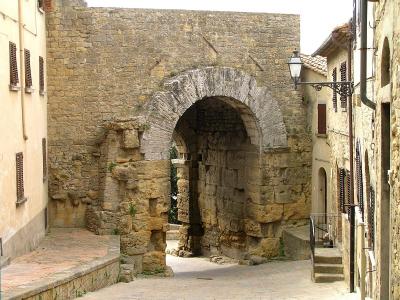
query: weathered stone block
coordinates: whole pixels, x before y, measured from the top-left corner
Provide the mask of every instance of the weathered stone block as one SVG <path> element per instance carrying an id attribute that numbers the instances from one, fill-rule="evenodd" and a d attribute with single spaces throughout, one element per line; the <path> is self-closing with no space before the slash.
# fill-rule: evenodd
<path id="1" fill-rule="evenodd" d="M 166 264 L 165 263 L 165 253 L 160 251 L 154 251 L 144 254 L 143 259 L 143 271 L 157 271 L 165 269 Z"/>
<path id="2" fill-rule="evenodd" d="M 261 223 L 266 223 L 275 222 L 282 219 L 283 215 L 283 205 L 279 204 L 274 204 L 260 205 L 252 203 L 248 203 L 247 206 L 247 216 Z"/>
<path id="3" fill-rule="evenodd" d="M 128 129 L 123 131 L 122 147 L 127 149 L 131 149 L 138 148 L 140 145 L 138 135 L 138 131 L 134 129 Z"/>

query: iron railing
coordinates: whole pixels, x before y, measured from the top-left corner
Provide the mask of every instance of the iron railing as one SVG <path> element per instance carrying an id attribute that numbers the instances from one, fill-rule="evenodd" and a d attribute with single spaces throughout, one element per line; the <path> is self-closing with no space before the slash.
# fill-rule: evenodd
<path id="1" fill-rule="evenodd" d="M 337 243 L 338 231 L 339 214 L 327 213 L 315 213 L 310 215 L 310 246 L 313 255 L 315 247 L 335 247 Z"/>

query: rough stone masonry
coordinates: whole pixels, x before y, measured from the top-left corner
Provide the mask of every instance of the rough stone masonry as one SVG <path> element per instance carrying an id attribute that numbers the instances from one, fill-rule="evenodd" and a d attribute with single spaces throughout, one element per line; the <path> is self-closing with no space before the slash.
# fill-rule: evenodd
<path id="1" fill-rule="evenodd" d="M 131 265 L 135 272 L 158 270 L 165 267 L 165 233 L 168 229 L 167 216 L 170 199 L 170 165 L 169 150 L 174 140 L 179 152 L 179 159 L 174 162 L 178 168 L 179 216 L 182 226 L 180 247 L 185 250 L 207 254 L 217 253 L 244 259 L 247 255 L 274 256 L 279 254 L 281 232 L 284 227 L 305 223 L 310 212 L 311 158 L 311 137 L 306 128 L 306 110 L 299 93 L 293 90 L 286 63 L 293 50 L 299 47 L 299 15 L 98 8 L 88 8 L 82 0 L 56 0 L 47 18 L 48 40 L 47 56 L 50 178 L 50 222 L 53 227 L 86 227 L 99 234 L 119 234 L 127 268 Z"/>

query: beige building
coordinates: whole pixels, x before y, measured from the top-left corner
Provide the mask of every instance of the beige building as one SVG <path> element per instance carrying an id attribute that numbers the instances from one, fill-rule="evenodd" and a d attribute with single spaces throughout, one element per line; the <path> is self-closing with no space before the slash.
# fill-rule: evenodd
<path id="1" fill-rule="evenodd" d="M 0 123 L 0 199 L 1 203 L 0 218 L 0 234 L 2 245 L 3 256 L 7 258 L 13 258 L 34 248 L 45 234 L 47 223 L 47 166 L 46 162 L 47 106 L 45 69 L 46 65 L 46 49 L 45 16 L 43 8 L 43 1 L 29 0 L 19 1 L 1 1 L 0 9 L 0 77 L 3 84 L 0 88 L 0 97 L 2 105 Z"/>

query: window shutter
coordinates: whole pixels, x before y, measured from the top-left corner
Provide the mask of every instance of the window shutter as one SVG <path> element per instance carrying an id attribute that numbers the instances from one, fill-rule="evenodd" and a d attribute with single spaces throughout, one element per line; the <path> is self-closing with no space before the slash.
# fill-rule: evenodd
<path id="1" fill-rule="evenodd" d="M 9 42 L 9 52 L 10 72 L 10 85 L 13 86 L 17 86 L 19 82 L 18 74 L 17 61 L 16 44 L 12 42 Z"/>
<path id="2" fill-rule="evenodd" d="M 343 82 L 347 81 L 347 67 L 346 62 L 342 62 L 340 67 L 341 81 Z M 347 107 L 347 97 L 343 95 L 341 95 L 340 98 L 341 103 L 341 107 L 342 109 L 346 109 Z M 347 87 L 344 85 L 342 85 L 341 90 L 342 93 L 346 93 L 347 91 Z"/>
<path id="3" fill-rule="evenodd" d="M 318 104 L 318 133 L 321 134 L 326 134 L 326 104 Z"/>
<path id="4" fill-rule="evenodd" d="M 337 112 L 337 94 L 334 90 L 333 93 L 333 100 L 332 98 L 333 103 L 333 107 L 335 112 Z M 337 82 L 337 68 L 335 67 L 332 72 L 332 80 L 333 82 Z"/>
<path id="5" fill-rule="evenodd" d="M 345 201 L 345 170 L 343 169 L 339 169 L 339 195 L 340 209 L 343 214 L 345 211 L 345 205 L 344 207 Z"/>
<path id="6" fill-rule="evenodd" d="M 347 206 L 347 210 L 348 216 L 350 219 L 351 208 L 350 204 L 354 204 L 352 203 L 351 202 L 351 178 L 350 173 L 347 169 L 346 171 L 347 187 L 347 194 L 346 196 L 347 198 L 346 202 Z"/>
<path id="7" fill-rule="evenodd" d="M 368 208 L 369 212 L 368 217 L 369 237 L 369 247 L 374 251 L 375 237 L 375 191 L 371 185 L 370 189 L 369 194 L 369 201 Z"/>
<path id="8" fill-rule="evenodd" d="M 30 88 L 32 87 L 32 79 L 31 72 L 30 55 L 30 51 L 26 49 L 24 49 L 25 67 L 25 87 Z"/>
<path id="9" fill-rule="evenodd" d="M 42 145 L 43 167 L 43 180 L 45 180 L 47 176 L 47 147 L 46 138 L 42 138 Z"/>
<path id="10" fill-rule="evenodd" d="M 52 12 L 54 9 L 53 4 L 53 0 L 42 0 L 43 2 L 43 8 L 45 12 Z"/>
<path id="11" fill-rule="evenodd" d="M 356 170 L 357 186 L 358 204 L 362 215 L 362 219 L 364 222 L 364 213 L 365 215 L 364 208 L 363 189 L 363 180 L 362 165 L 360 151 L 360 146 L 361 148 L 359 141 L 357 141 L 356 148 Z"/>
<path id="12" fill-rule="evenodd" d="M 43 57 L 39 57 L 39 91 L 40 93 L 44 93 L 44 61 Z"/>
<path id="13" fill-rule="evenodd" d="M 20 152 L 16 154 L 16 177 L 17 197 L 17 203 L 20 202 L 22 202 L 24 199 L 24 183 L 23 158 L 23 154 L 24 153 Z"/>

